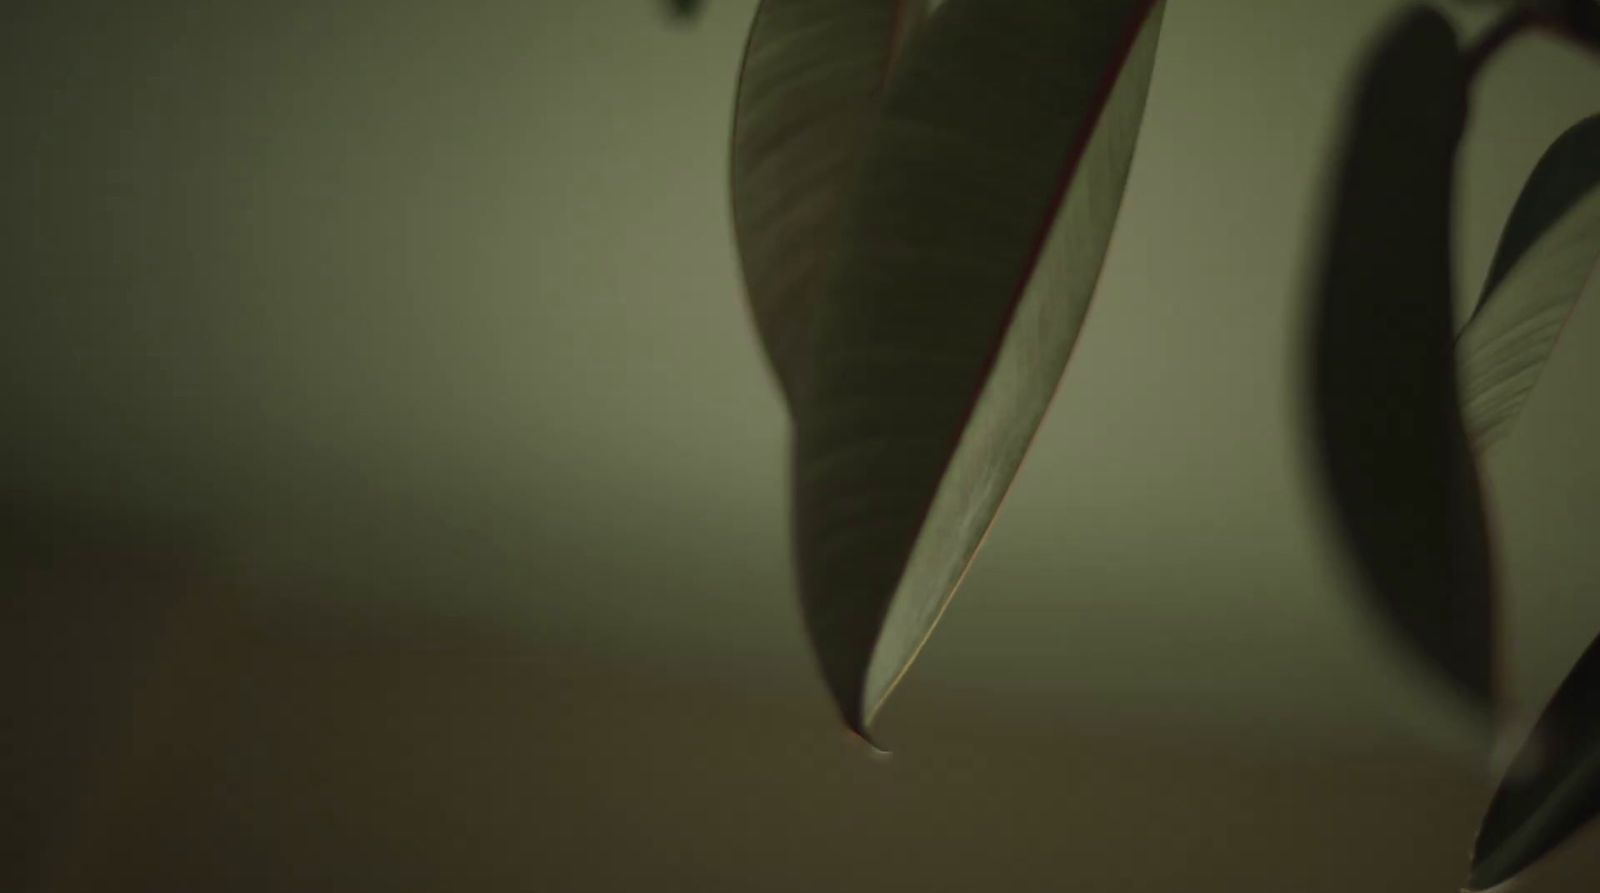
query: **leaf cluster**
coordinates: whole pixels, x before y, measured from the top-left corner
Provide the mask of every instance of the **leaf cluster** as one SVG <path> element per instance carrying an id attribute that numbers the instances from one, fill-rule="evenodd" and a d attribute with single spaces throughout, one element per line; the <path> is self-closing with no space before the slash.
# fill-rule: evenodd
<path id="1" fill-rule="evenodd" d="M 921 0 L 762 0 L 750 31 L 733 119 L 731 187 L 735 230 L 752 317 L 790 412 L 793 537 L 804 618 L 821 671 L 847 725 L 863 735 L 937 623 L 992 524 L 1079 338 L 1131 170 L 1161 32 L 1164 0 L 948 0 L 932 10 Z M 1578 122 L 1551 146 L 1525 184 L 1468 318 L 1458 323 L 1452 253 L 1456 164 L 1478 72 L 1505 43 L 1527 29 L 1600 46 L 1600 5 L 1590 0 L 1512 2 L 1482 40 L 1464 48 L 1447 16 L 1421 3 L 1385 25 L 1360 61 L 1325 202 L 1303 369 L 1312 463 L 1365 602 L 1397 644 L 1488 721 L 1497 715 L 1494 549 L 1480 487 L 1478 457 L 1509 432 L 1600 259 L 1600 115 Z M 1511 879 L 1600 811 L 1600 641 L 1560 687 L 1490 803 L 1477 841 L 1469 883 L 1477 890 Z"/>

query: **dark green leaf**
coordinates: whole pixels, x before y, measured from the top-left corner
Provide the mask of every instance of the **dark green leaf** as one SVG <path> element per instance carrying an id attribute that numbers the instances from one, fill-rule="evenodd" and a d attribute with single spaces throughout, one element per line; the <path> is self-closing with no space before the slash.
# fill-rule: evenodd
<path id="1" fill-rule="evenodd" d="M 805 386 L 797 403 L 793 477 L 797 548 L 804 612 L 826 679 L 848 723 L 863 731 L 929 635 L 988 529 L 1064 369 L 1093 292 L 1130 167 L 1159 33 L 1161 3 L 1145 0 L 947 0 L 912 41 L 889 91 L 844 221 L 834 265 L 816 311 Z"/>
<path id="2" fill-rule="evenodd" d="M 1479 305 L 1457 342 L 1462 374 L 1462 399 L 1473 444 L 1481 450 L 1505 434 L 1530 394 L 1574 306 L 1600 265 L 1600 115 L 1576 124 L 1550 146 L 1532 173 L 1511 213 L 1490 270 Z"/>
<path id="3" fill-rule="evenodd" d="M 1443 15 L 1418 7 L 1388 29 L 1364 69 L 1353 114 L 1346 126 L 1312 320 L 1314 436 L 1320 467 L 1339 528 L 1380 614 L 1413 650 L 1483 706 L 1490 698 L 1492 585 L 1489 548 L 1475 465 L 1462 425 L 1455 377 L 1451 227 L 1455 158 L 1466 114 L 1466 87 L 1454 32 Z"/>
<path id="4" fill-rule="evenodd" d="M 1469 888 L 1484 890 L 1508 880 L 1554 849 L 1600 812 L 1600 639 L 1588 648 L 1552 698 L 1489 805 L 1476 842 Z"/>
<path id="5" fill-rule="evenodd" d="M 740 75 L 733 130 L 731 184 L 735 229 L 750 303 L 760 337 L 786 394 L 792 403 L 811 329 L 810 320 L 846 196 L 873 125 L 892 63 L 906 36 L 922 18 L 922 0 L 762 0 L 752 26 Z"/>

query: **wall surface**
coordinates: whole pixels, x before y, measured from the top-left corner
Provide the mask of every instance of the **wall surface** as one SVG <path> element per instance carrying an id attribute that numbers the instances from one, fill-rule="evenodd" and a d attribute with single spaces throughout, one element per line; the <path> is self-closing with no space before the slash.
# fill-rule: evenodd
<path id="1" fill-rule="evenodd" d="M 1390 0 L 1216 0 L 1171 3 L 1130 189 L 1088 326 L 1013 497 L 934 641 L 883 720 L 893 759 L 875 761 L 839 733 L 800 634 L 785 534 L 785 417 L 744 311 L 728 216 L 727 148 L 734 75 L 753 0 L 712 0 L 694 28 L 674 27 L 646 0 L 130 3 L 18 0 L 0 12 L 0 496 L 5 697 L 17 707 L 4 750 L 5 889 L 724 889 L 1453 890 L 1488 782 L 1356 605 L 1312 492 L 1299 425 L 1307 252 L 1350 69 Z M 1600 414 L 1586 397 L 1600 374 L 1600 320 L 1588 296 L 1513 437 L 1488 458 L 1516 697 L 1534 708 L 1600 627 Z M 1459 274 L 1470 301 L 1518 187 L 1549 140 L 1598 105 L 1600 63 L 1531 37 L 1513 44 L 1481 82 L 1460 175 Z M 1577 889 L 1600 878 L 1600 841 L 1592 833 L 1528 880 L 1527 891 Z"/>

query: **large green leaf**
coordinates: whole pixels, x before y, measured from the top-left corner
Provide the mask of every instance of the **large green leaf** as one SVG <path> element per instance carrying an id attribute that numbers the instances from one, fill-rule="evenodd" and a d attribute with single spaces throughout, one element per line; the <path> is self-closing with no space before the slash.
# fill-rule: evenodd
<path id="1" fill-rule="evenodd" d="M 1600 118 L 1599 114 L 1575 125 L 1553 143 L 1533 171 L 1510 215 L 1477 308 L 1458 339 L 1463 404 L 1472 441 L 1481 450 L 1505 435 L 1529 396 L 1575 304 L 1600 267 Z"/>
<path id="2" fill-rule="evenodd" d="M 1483 706 L 1491 695 L 1492 581 L 1490 554 L 1475 464 L 1463 429 L 1455 377 L 1451 224 L 1455 159 L 1466 115 L 1466 85 L 1455 33 L 1441 13 L 1417 7 L 1391 25 L 1366 63 L 1352 117 L 1346 126 L 1313 315 L 1313 386 L 1314 434 L 1322 475 L 1340 531 L 1379 611 L 1412 649 Z"/>
<path id="3" fill-rule="evenodd" d="M 1555 694 L 1511 766 L 1487 810 L 1475 847 L 1469 888 L 1481 891 L 1506 881 L 1555 848 L 1600 812 L 1600 639 L 1586 650 Z"/>
<path id="4" fill-rule="evenodd" d="M 1064 369 L 1094 290 L 1128 175 L 1154 58 L 1162 4 L 1151 0 L 946 0 L 913 40 L 892 82 L 844 220 L 830 277 L 819 298 L 809 348 L 809 372 L 796 404 L 793 479 L 796 545 L 804 615 L 827 682 L 849 725 L 863 732 L 934 627 L 998 509 Z"/>
<path id="5" fill-rule="evenodd" d="M 793 400 L 811 329 L 810 320 L 845 200 L 877 114 L 892 64 L 907 35 L 922 18 L 923 0 L 763 0 L 752 25 L 739 79 L 731 153 L 731 188 L 735 230 L 749 298 L 759 335 L 787 396 Z"/>

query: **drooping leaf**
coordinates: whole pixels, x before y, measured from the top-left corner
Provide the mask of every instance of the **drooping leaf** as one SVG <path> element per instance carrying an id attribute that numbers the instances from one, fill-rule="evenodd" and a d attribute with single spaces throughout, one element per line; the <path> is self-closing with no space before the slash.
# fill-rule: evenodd
<path id="1" fill-rule="evenodd" d="M 793 469 L 796 551 L 808 630 L 828 684 L 848 724 L 863 732 L 930 633 L 987 531 L 1065 367 L 1094 289 L 1128 174 L 1152 69 L 1163 4 L 1147 0 L 947 0 L 918 32 L 892 82 L 843 225 L 833 268 L 816 310 L 807 378 L 797 403 Z"/>
<path id="2" fill-rule="evenodd" d="M 924 4 L 921 0 L 762 0 L 752 25 L 739 79 L 732 142 L 731 189 L 735 232 L 756 327 L 787 397 L 792 403 L 811 329 L 810 320 L 833 241 L 837 238 L 840 214 L 868 138 L 895 58 L 909 33 L 921 21 Z"/>
<path id="3" fill-rule="evenodd" d="M 1505 435 L 1527 400 L 1577 300 L 1600 268 L 1600 118 L 1599 114 L 1572 127 L 1550 146 L 1531 175 L 1510 214 L 1477 308 L 1458 339 L 1463 404 L 1472 441 L 1480 451 Z"/>
<path id="4" fill-rule="evenodd" d="M 1600 638 L 1585 651 L 1555 694 L 1513 762 L 1487 810 L 1475 846 L 1469 888 L 1479 891 L 1505 882 L 1563 843 L 1600 812 Z"/>
<path id="5" fill-rule="evenodd" d="M 1471 696 L 1470 704 L 1487 705 L 1491 692 L 1492 579 L 1490 553 L 1475 464 L 1463 429 L 1455 377 L 1451 227 L 1455 160 L 1466 112 L 1466 87 L 1454 30 L 1440 13 L 1419 6 L 1388 28 L 1363 72 L 1353 113 L 1347 122 L 1315 296 L 1312 361 L 1314 443 L 1335 520 L 1377 610 L 1413 651 Z"/>

